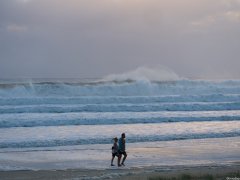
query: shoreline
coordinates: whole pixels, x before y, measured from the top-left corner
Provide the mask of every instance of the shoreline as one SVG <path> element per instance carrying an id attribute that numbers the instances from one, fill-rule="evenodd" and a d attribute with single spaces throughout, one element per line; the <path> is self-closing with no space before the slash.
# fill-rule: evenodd
<path id="1" fill-rule="evenodd" d="M 30 149 L 18 151 L 13 149 L 4 149 L 0 150 L 0 180 L 28 180 L 33 179 L 38 180 L 43 179 L 50 180 L 74 180 L 83 179 L 88 180 L 92 179 L 141 180 L 149 179 L 153 180 L 158 179 L 170 179 L 174 178 L 179 179 L 185 174 L 188 178 L 193 177 L 192 179 L 202 179 L 199 177 L 212 177 L 209 179 L 226 179 L 226 177 L 235 177 L 240 178 L 240 156 L 239 152 L 240 142 L 240 137 L 233 137 L 229 138 L 223 138 L 201 139 L 174 141 L 159 142 L 139 143 L 132 143 L 127 144 L 127 148 L 128 156 L 125 167 L 110 167 L 111 153 L 110 145 L 90 145 L 86 146 L 62 147 Z M 116 158 L 114 162 L 116 166 Z"/>
<path id="2" fill-rule="evenodd" d="M 233 162 L 240 162 L 240 156 L 239 152 L 240 142 L 240 137 L 233 137 L 229 138 L 196 139 L 189 140 L 173 141 L 166 141 L 142 143 L 127 143 L 127 151 L 128 155 L 126 163 L 128 168 L 142 168 L 152 166 L 165 166 L 190 165 L 197 166 L 203 164 L 229 164 Z M 62 147 L 28 149 L 0 149 L 0 171 L 19 170 L 49 170 L 82 169 L 91 169 L 96 170 L 115 169 L 110 167 L 111 153 L 111 145 L 107 144 L 98 144 L 94 145 L 86 145 Z M 113 162 L 116 166 L 116 157 Z"/>
<path id="3" fill-rule="evenodd" d="M 189 179 L 200 179 L 205 177 L 209 177 L 209 179 L 227 179 L 227 177 L 232 178 L 240 178 L 240 162 L 236 162 L 229 164 L 220 164 L 222 165 L 213 164 L 193 166 L 187 165 L 189 166 L 154 166 L 139 168 L 130 168 L 108 169 L 103 170 L 83 169 L 77 169 L 55 170 L 39 170 L 35 171 L 31 170 L 24 170 L 4 171 L 0 171 L 1 180 L 18 180 L 22 179 L 27 180 L 33 179 L 38 180 L 43 179 L 50 180 L 76 180 L 81 179 L 85 180 L 96 179 L 105 179 L 128 180 L 132 179 L 133 180 L 158 179 L 162 178 L 164 179 L 181 178 L 185 176 Z"/>

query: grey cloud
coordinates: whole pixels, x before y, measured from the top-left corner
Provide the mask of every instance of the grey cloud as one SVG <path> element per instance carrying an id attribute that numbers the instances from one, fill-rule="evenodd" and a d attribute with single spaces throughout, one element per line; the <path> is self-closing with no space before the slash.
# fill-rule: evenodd
<path id="1" fill-rule="evenodd" d="M 18 1 L 1 0 L 0 5 L 0 27 L 4 27 L 13 33 L 0 30 L 0 77 L 18 76 L 41 77 L 98 77 L 113 73 L 119 73 L 133 69 L 140 66 L 149 66 L 164 65 L 175 71 L 182 76 L 190 77 L 219 78 L 240 78 L 240 73 L 236 67 L 240 65 L 239 61 L 240 55 L 238 49 L 240 42 L 240 24 L 231 22 L 226 18 L 237 19 L 238 8 L 234 0 L 229 6 L 224 1 L 214 0 L 210 2 L 206 0 L 184 0 L 180 1 L 174 0 L 167 1 L 151 0 L 123 0 L 119 1 L 105 0 L 44 0 Z"/>

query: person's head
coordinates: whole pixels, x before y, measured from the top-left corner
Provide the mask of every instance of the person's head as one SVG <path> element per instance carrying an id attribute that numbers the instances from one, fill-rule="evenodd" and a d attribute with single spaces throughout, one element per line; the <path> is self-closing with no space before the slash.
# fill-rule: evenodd
<path id="1" fill-rule="evenodd" d="M 122 133 L 121 137 L 124 138 L 125 138 L 125 133 Z"/>
<path id="2" fill-rule="evenodd" d="M 118 138 L 116 137 L 112 139 L 115 141 L 113 142 L 118 142 Z"/>

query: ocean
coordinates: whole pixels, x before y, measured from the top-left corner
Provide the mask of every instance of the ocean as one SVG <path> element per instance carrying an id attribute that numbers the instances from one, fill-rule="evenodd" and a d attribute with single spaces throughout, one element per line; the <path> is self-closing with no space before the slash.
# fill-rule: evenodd
<path id="1" fill-rule="evenodd" d="M 113 137 L 120 137 L 122 131 L 126 133 L 127 148 L 136 144 L 140 145 L 146 143 L 177 142 L 181 143 L 184 140 L 191 140 L 198 139 L 205 140 L 213 138 L 220 139 L 238 137 L 240 136 L 240 80 L 234 80 L 215 81 L 197 80 L 184 80 L 161 81 L 139 80 L 126 80 L 122 81 L 114 80 L 109 81 L 97 79 L 41 79 L 25 80 L 27 79 L 15 80 L 0 80 L 0 154 L 6 154 L 10 152 L 30 152 L 41 153 L 49 151 L 61 152 L 67 149 L 69 153 L 79 147 L 84 146 L 87 150 L 87 147 L 96 148 L 100 147 L 109 152 L 109 161 L 111 156 L 110 152 Z M 1 169 L 14 169 L 13 165 L 7 160 L 0 159 Z M 21 169 L 21 163 L 17 165 Z M 79 151 L 81 155 L 81 147 Z"/>

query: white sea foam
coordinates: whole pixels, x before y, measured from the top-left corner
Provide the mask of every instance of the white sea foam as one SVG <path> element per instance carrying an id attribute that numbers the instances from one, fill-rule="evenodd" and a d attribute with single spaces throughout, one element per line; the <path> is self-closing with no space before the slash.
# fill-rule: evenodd
<path id="1" fill-rule="evenodd" d="M 162 66 L 158 66 L 157 68 L 139 67 L 135 70 L 127 72 L 120 74 L 112 74 L 104 77 L 103 80 L 104 81 L 120 81 L 118 82 L 125 81 L 154 81 L 158 82 L 171 81 L 175 81 L 180 80 L 180 77 L 174 72 L 166 67 Z"/>

